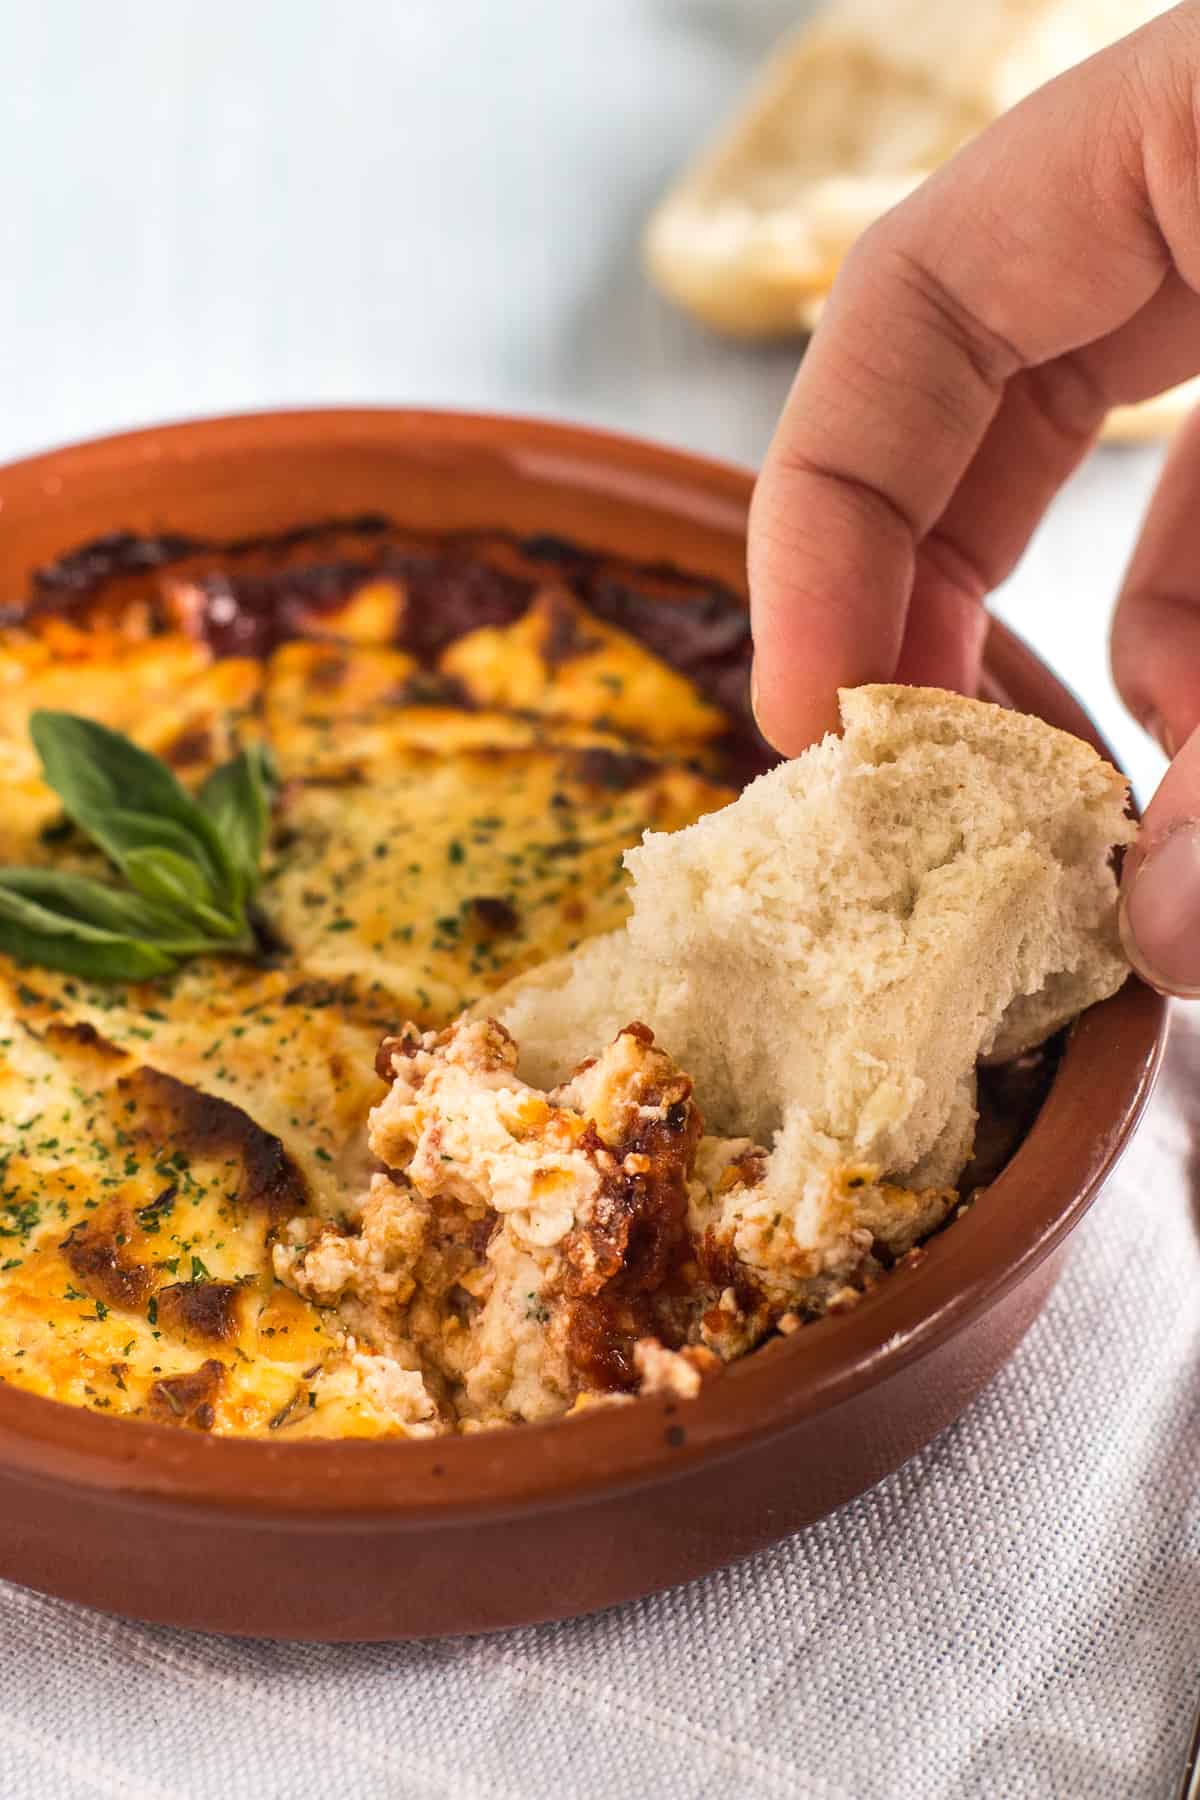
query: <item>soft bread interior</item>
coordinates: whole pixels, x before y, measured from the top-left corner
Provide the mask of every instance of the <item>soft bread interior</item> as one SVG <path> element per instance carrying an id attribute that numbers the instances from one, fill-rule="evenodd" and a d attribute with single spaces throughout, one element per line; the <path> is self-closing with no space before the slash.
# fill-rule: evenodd
<path id="1" fill-rule="evenodd" d="M 1133 838 L 1124 779 L 1086 744 L 1029 716 L 935 690 L 875 685 L 841 693 L 844 731 L 752 783 L 736 802 L 678 833 L 651 834 L 627 856 L 634 910 L 625 927 L 512 984 L 484 1003 L 521 1045 L 521 1074 L 539 1086 L 552 1086 L 632 1019 L 642 1019 L 693 1079 L 709 1129 L 774 1144 L 768 1186 L 795 1199 L 820 1171 L 854 1162 L 919 1185 L 952 1183 L 969 1158 L 974 1132 L 974 1069 L 981 1058 L 1013 1055 L 1040 1042 L 1088 1005 L 1115 992 L 1128 973 L 1116 932 L 1112 848 Z"/>

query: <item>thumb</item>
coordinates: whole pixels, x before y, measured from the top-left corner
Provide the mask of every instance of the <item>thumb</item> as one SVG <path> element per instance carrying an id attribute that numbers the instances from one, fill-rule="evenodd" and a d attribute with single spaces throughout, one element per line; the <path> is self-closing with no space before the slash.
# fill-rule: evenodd
<path id="1" fill-rule="evenodd" d="M 1122 883 L 1121 926 L 1125 948 L 1135 968 L 1154 988 L 1189 998 L 1200 997 L 1200 732 L 1193 733 L 1169 769 L 1146 812 L 1141 835 L 1126 860 Z"/>

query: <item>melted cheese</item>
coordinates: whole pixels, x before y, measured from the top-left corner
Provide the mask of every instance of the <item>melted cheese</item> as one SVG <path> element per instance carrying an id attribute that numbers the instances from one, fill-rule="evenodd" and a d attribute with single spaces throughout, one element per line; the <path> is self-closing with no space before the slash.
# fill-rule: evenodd
<path id="1" fill-rule="evenodd" d="M 587 723 L 601 721 L 617 731 L 677 750 L 690 742 L 700 743 L 727 730 L 727 720 L 718 709 L 704 701 L 687 679 L 666 666 L 625 633 L 589 616 L 571 597 L 551 591 L 540 597 L 519 620 L 503 628 L 484 627 L 459 639 L 441 657 L 442 670 L 461 681 L 475 703 L 533 714 L 544 718 Z"/>
<path id="2" fill-rule="evenodd" d="M 101 719 L 170 759 L 184 781 L 197 780 L 249 736 L 266 736 L 285 776 L 260 902 L 284 949 L 270 964 L 200 959 L 155 984 L 104 987 L 0 960 L 0 1378 L 63 1401 L 202 1430 L 298 1435 L 401 1435 L 426 1428 L 404 1370 L 346 1339 L 341 1321 L 275 1281 L 271 1250 L 286 1219 L 353 1220 L 369 1185 L 366 1115 L 385 1090 L 373 1068 L 378 1039 L 409 1016 L 434 1026 L 510 975 L 618 922 L 626 910 L 621 856 L 646 830 L 680 827 L 731 796 L 703 766 L 725 717 L 636 641 L 574 612 L 569 656 L 556 661 L 544 609 L 508 627 L 471 632 L 429 669 L 387 643 L 404 601 L 393 582 L 364 582 L 337 614 L 313 618 L 322 640 L 287 643 L 264 659 L 218 659 L 183 630 L 148 636 L 151 608 L 142 589 L 121 625 L 76 626 L 54 618 L 0 638 L 0 773 L 6 788 L 0 861 L 98 868 L 83 845 L 61 834 L 58 803 L 39 781 L 27 723 L 35 706 L 65 707 Z"/>
<path id="3" fill-rule="evenodd" d="M 524 968 L 619 922 L 626 914 L 623 854 L 647 829 L 672 830 L 721 804 L 727 792 L 688 770 L 649 763 L 627 790 L 604 784 L 615 758 L 542 747 L 466 752 L 450 759 L 412 750 L 389 759 L 387 786 L 305 784 L 286 800 L 282 816 L 285 836 L 295 833 L 264 886 L 263 902 L 305 969 L 332 981 L 367 978 L 392 996 L 394 1016 L 438 1022 Z"/>

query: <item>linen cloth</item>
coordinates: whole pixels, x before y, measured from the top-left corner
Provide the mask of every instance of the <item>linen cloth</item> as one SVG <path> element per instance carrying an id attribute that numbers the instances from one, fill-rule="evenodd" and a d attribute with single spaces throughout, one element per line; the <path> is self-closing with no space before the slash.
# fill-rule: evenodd
<path id="1" fill-rule="evenodd" d="M 875 1491 L 771 1551 L 684 1589 L 581 1621 L 456 1642 L 337 1647 L 254 1643 L 129 1624 L 0 1584 L 0 1795 L 5 1800 L 198 1800 L 247 1794 L 258 1800 L 616 1800 L 620 1797 L 858 1800 L 990 1797 L 1151 1800 L 1173 1795 L 1200 1683 L 1200 1017 L 1180 1013 L 1153 1108 L 1110 1186 L 1076 1235 L 1076 1250 L 1047 1309 L 1011 1363 L 958 1423 Z"/>

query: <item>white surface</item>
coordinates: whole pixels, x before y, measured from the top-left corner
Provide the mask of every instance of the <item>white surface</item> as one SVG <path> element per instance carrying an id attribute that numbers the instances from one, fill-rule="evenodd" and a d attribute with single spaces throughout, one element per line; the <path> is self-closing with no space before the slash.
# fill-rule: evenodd
<path id="1" fill-rule="evenodd" d="M 1015 1364 L 957 1428 L 864 1502 L 737 1572 L 593 1622 L 469 1645 L 348 1651 L 256 1647 L 122 1626 L 12 1590 L 0 1590 L 0 1794 L 11 1796 L 373 1795 L 924 1796 L 1166 1795 L 1198 1657 L 1196 1230 L 1187 1199 L 1200 1045 L 1177 1043 L 1173 1091 L 1092 1222 L 1066 1284 Z M 15 4 L 0 6 L 5 99 L 0 111 L 0 457 L 155 419 L 276 404 L 364 400 L 517 408 L 583 417 L 752 463 L 760 456 L 792 370 L 791 353 L 731 348 L 679 320 L 641 282 L 635 236 L 658 188 L 735 96 L 790 7 L 767 0 L 269 0 Z M 1097 456 L 1058 503 L 999 608 L 1080 691 L 1145 784 L 1160 766 L 1107 688 L 1105 621 L 1156 461 L 1151 451 Z"/>
<path id="2" fill-rule="evenodd" d="M 657 192 L 742 90 L 767 46 L 799 9 L 786 0 L 369 0 L 334 8 L 327 0 L 175 0 L 167 6 L 76 0 L 26 7 L 0 4 L 0 220 L 6 276 L 0 286 L 0 459 L 102 431 L 187 415 L 302 402 L 409 402 L 530 410 L 597 421 L 753 464 L 760 459 L 795 363 L 790 349 L 746 349 L 710 337 L 657 300 L 639 274 L 636 235 Z M 1106 621 L 1157 459 L 1151 450 L 1101 453 L 1071 484 L 997 607 L 1085 696 L 1144 790 L 1161 762 L 1111 694 L 1105 652 Z"/>
<path id="3" fill-rule="evenodd" d="M 0 1795 L 12 1800 L 490 1800 L 1171 1800 L 1195 1697 L 1200 1599 L 1200 1241 L 1182 1170 L 1193 1153 L 1200 1065 L 1200 1021 L 1176 1038 L 1168 1088 L 1102 1202 L 1080 1230 L 1069 1270 L 1017 1357 L 955 1427 L 868 1496 L 773 1550 L 688 1588 L 574 1623 L 452 1643 L 357 1647 L 265 1645 L 125 1624 L 0 1584 Z"/>

